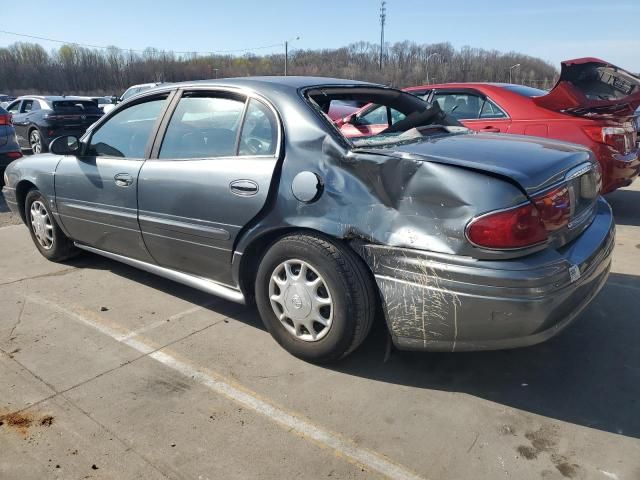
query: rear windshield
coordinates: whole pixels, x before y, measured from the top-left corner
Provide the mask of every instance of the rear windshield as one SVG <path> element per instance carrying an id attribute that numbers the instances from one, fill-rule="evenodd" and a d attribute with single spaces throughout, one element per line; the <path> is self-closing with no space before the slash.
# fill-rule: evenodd
<path id="1" fill-rule="evenodd" d="M 351 142 L 354 147 L 373 147 L 394 145 L 400 143 L 419 141 L 431 136 L 446 135 L 456 132 L 467 131 L 457 120 L 443 112 L 437 103 L 430 104 L 415 96 L 395 89 L 376 87 L 359 87 L 320 87 L 307 90 L 306 95 L 312 105 L 323 113 L 342 135 Z M 331 112 L 338 106 L 344 107 L 346 105 L 364 105 L 366 106 L 342 118 L 332 117 Z"/>
<path id="2" fill-rule="evenodd" d="M 99 109 L 96 103 L 91 101 L 64 100 L 65 101 L 53 101 L 53 109 L 56 111 L 63 111 L 66 113 L 84 113 L 88 114 L 95 113 L 99 113 Z"/>
<path id="3" fill-rule="evenodd" d="M 506 85 L 501 87 L 522 96 L 529 97 L 537 97 L 546 95 L 548 92 L 544 90 L 539 89 L 522 85 Z"/>

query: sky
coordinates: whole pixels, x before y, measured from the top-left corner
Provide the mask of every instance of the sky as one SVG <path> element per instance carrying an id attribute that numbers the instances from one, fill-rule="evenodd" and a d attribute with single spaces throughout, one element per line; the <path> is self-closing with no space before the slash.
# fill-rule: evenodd
<path id="1" fill-rule="evenodd" d="M 379 0 L 361 0 L 348 2 L 341 0 L 183 0 L 176 2 L 164 0 L 30 0 L 26 2 L 4 0 L 0 9 L 0 30 L 93 45 L 114 45 L 121 48 L 141 50 L 147 47 L 177 51 L 216 51 L 245 50 L 256 54 L 282 51 L 284 41 L 300 37 L 290 43 L 290 48 L 314 49 L 339 47 L 358 41 L 379 42 Z M 561 60 L 586 56 L 598 57 L 634 72 L 640 72 L 640 0 L 537 0 L 533 1 L 463 0 L 448 2 L 425 0 L 387 0 L 386 41 L 391 42 L 409 40 L 421 43 L 450 42 L 457 48 L 467 45 L 480 48 L 519 52 L 542 58 L 558 66 Z M 0 33 L 0 47 L 19 41 L 34 41 L 51 50 L 60 44 Z"/>

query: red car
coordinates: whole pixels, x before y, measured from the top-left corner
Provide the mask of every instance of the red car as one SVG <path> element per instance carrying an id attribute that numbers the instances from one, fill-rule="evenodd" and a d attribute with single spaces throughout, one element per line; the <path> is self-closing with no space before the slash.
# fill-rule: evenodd
<path id="1" fill-rule="evenodd" d="M 640 78 L 613 65 L 595 58 L 584 58 L 562 62 L 561 78 L 550 92 L 519 85 L 491 83 L 456 83 L 405 88 L 429 102 L 437 102 L 442 110 L 456 118 L 467 127 L 476 131 L 531 135 L 556 139 L 584 145 L 593 151 L 602 167 L 603 177 L 602 193 L 606 193 L 630 184 L 640 172 L 640 157 L 637 131 L 634 122 L 635 111 L 640 105 Z M 360 136 L 379 133 L 403 118 L 402 114 L 374 105 L 370 105 L 335 122 L 346 136 Z"/>

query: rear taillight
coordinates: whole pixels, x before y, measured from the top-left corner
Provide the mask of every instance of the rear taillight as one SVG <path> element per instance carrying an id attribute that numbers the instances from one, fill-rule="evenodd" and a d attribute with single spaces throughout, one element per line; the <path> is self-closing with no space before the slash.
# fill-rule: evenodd
<path id="1" fill-rule="evenodd" d="M 0 125 L 11 125 L 12 123 L 12 118 L 10 114 L 3 114 L 1 115 L 0 116 Z"/>
<path id="2" fill-rule="evenodd" d="M 546 241 L 549 233 L 560 229 L 568 225 L 572 214 L 571 197 L 568 186 L 563 185 L 534 196 L 531 202 L 509 209 L 488 213 L 471 221 L 466 230 L 466 235 L 470 242 L 479 247 L 491 249 L 513 249 L 529 247 Z"/>
<path id="3" fill-rule="evenodd" d="M 572 211 L 571 208 L 571 199 L 569 189 L 567 185 L 563 185 L 533 197 L 533 202 L 540 215 L 540 219 L 545 228 L 549 233 L 564 227 L 569 223 Z"/>
<path id="4" fill-rule="evenodd" d="M 547 232 L 537 209 L 532 203 L 528 203 L 511 209 L 487 214 L 474 220 L 468 225 L 466 233 L 470 242 L 477 246 L 492 249 L 505 249 L 522 248 L 544 242 L 547 238 Z"/>
<path id="5" fill-rule="evenodd" d="M 626 126 L 627 125 L 614 127 L 608 126 L 584 126 L 583 130 L 594 142 L 605 144 L 612 147 L 622 154 L 625 154 L 629 152 L 634 148 L 637 141 L 637 133 L 632 125 Z"/>
<path id="6" fill-rule="evenodd" d="M 8 158 L 13 159 L 17 159 L 22 157 L 23 156 L 21 152 L 16 151 L 14 152 L 9 152 L 6 154 Z"/>

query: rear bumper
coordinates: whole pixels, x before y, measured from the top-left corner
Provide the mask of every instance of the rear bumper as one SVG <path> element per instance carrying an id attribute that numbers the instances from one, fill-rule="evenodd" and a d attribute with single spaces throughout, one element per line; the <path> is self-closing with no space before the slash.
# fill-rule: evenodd
<path id="1" fill-rule="evenodd" d="M 549 249 L 523 258 L 503 261 L 480 261 L 458 256 L 430 254 L 426 252 L 375 245 L 365 245 L 361 253 L 376 277 L 388 326 L 395 345 L 401 349 L 443 351 L 488 350 L 527 346 L 544 341 L 568 326 L 598 293 L 608 277 L 615 234 L 615 228 L 610 207 L 602 198 L 598 204 L 598 212 L 592 224 L 575 240 L 558 250 Z M 580 277 L 571 279 L 570 268 L 578 266 Z"/>
<path id="2" fill-rule="evenodd" d="M 605 177 L 606 182 L 603 186 L 603 193 L 608 193 L 619 188 L 625 187 L 631 184 L 636 177 L 640 174 L 640 149 L 636 149 L 624 155 L 617 153 L 611 154 L 607 160 L 607 167 L 605 167 L 606 176 Z"/>

